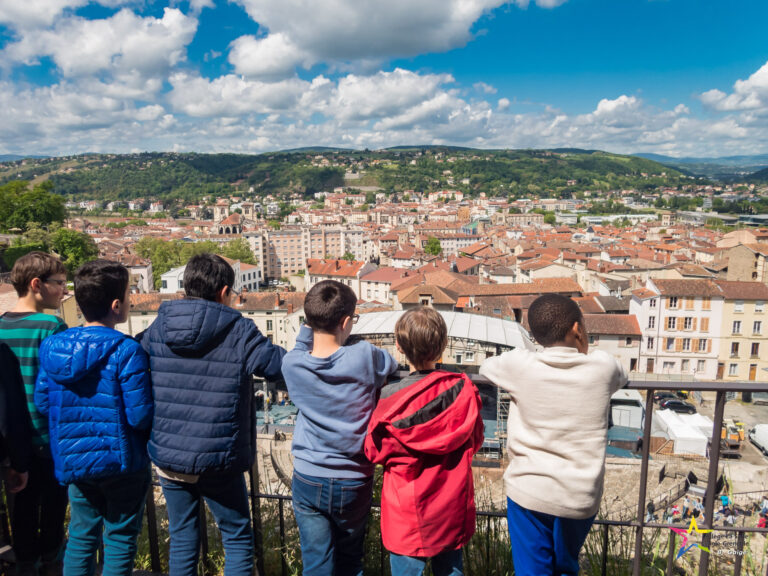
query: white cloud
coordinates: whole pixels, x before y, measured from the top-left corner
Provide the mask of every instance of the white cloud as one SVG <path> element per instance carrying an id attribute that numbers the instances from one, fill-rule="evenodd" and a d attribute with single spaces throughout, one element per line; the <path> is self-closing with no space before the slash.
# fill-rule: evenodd
<path id="1" fill-rule="evenodd" d="M 507 98 L 500 98 L 498 101 L 497 105 L 497 109 L 501 112 L 506 110 L 510 107 L 511 103 L 509 99 Z"/>
<path id="2" fill-rule="evenodd" d="M 296 62 L 313 64 L 317 62 L 344 63 L 370 60 L 378 61 L 394 57 L 412 56 L 430 52 L 440 52 L 462 46 L 471 39 L 471 26 L 485 13 L 506 3 L 506 0 L 395 0 L 384 2 L 378 0 L 329 0 L 322 2 L 310 2 L 306 0 L 236 0 L 259 25 L 269 30 L 269 35 L 282 35 L 278 44 L 283 47 L 292 46 L 290 53 L 303 55 Z"/>
<path id="3" fill-rule="evenodd" d="M 0 23 L 5 24 L 18 31 L 33 29 L 52 25 L 56 18 L 67 10 L 73 10 L 88 4 L 92 0 L 3 0 L 0 4 Z M 93 3 L 112 8 L 135 2 L 135 0 L 97 0 Z"/>
<path id="4" fill-rule="evenodd" d="M 540 7 L 545 8 L 554 8 L 563 4 L 568 0 L 535 0 L 535 4 Z M 530 0 L 512 0 L 514 4 L 518 5 L 519 7 L 524 9 L 528 7 L 530 3 Z"/>
<path id="5" fill-rule="evenodd" d="M 93 75 L 103 71 L 113 71 L 119 74 L 130 74 L 133 70 L 145 75 L 154 75 L 162 73 L 185 58 L 185 47 L 193 39 L 197 26 L 197 20 L 176 9 L 166 8 L 162 18 L 142 18 L 125 8 L 108 19 L 90 20 L 75 17 L 63 19 L 52 30 L 43 30 L 24 35 L 22 39 L 7 46 L 0 54 L 8 62 L 35 64 L 41 57 L 50 56 L 62 74 L 66 77 Z"/>
<path id="6" fill-rule="evenodd" d="M 483 94 L 496 94 L 497 90 L 495 87 L 484 82 L 477 82 L 472 86 L 475 90 Z"/>
<path id="7" fill-rule="evenodd" d="M 249 76 L 270 77 L 283 77 L 293 75 L 297 66 L 303 64 L 308 67 L 313 61 L 283 33 L 275 33 L 263 38 L 257 38 L 253 36 L 241 36 L 233 42 L 230 47 L 229 61 L 234 67 L 237 73 Z"/>
<path id="8" fill-rule="evenodd" d="M 700 95 L 700 99 L 706 107 L 719 111 L 736 111 L 745 110 L 768 109 L 768 62 L 745 80 L 737 80 L 734 85 L 733 92 L 729 94 L 717 89 L 710 90 Z"/>

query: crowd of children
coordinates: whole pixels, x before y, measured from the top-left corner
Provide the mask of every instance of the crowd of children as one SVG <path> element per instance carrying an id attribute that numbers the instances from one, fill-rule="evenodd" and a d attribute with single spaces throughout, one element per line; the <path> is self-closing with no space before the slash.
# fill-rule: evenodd
<path id="1" fill-rule="evenodd" d="M 0 450 L 7 493 L 13 494 L 12 534 L 18 575 L 93 575 L 97 548 L 104 543 L 104 575 L 130 575 L 150 479 L 150 462 L 155 466 L 166 501 L 170 536 L 170 575 L 195 575 L 200 547 L 200 507 L 205 500 L 222 534 L 226 576 L 251 574 L 254 553 L 244 472 L 254 463 L 251 375 L 284 380 L 298 412 L 293 441 L 293 506 L 299 532 L 304 575 L 362 574 L 363 542 L 372 501 L 374 465 L 383 466 L 381 534 L 395 575 L 418 575 L 429 562 L 435 575 L 463 574 L 462 550 L 475 531 L 475 515 L 472 458 L 484 442 L 480 395 L 469 377 L 437 368 L 449 337 L 441 314 L 424 306 L 404 312 L 395 326 L 395 347 L 408 360 L 409 374 L 396 378 L 398 363 L 391 354 L 364 341 L 346 344 L 357 318 L 355 293 L 345 284 L 325 280 L 314 285 L 305 298 L 306 323 L 288 355 L 230 305 L 235 294 L 233 269 L 217 255 L 201 254 L 190 259 L 184 274 L 185 299 L 164 302 L 153 325 L 134 339 L 114 329 L 129 313 L 129 272 L 120 264 L 100 259 L 82 266 L 74 276 L 75 297 L 87 323 L 71 330 L 44 310 L 57 308 L 67 291 L 66 270 L 55 257 L 35 251 L 18 259 L 11 273 L 19 304 L 0 318 Z M 628 378 L 616 360 L 604 352 L 589 352 L 583 316 L 571 298 L 549 295 L 538 298 L 529 308 L 528 321 L 542 352 L 518 349 L 486 360 L 479 372 L 511 395 L 508 435 L 509 465 L 504 475 L 513 560 L 517 574 L 578 574 L 578 554 L 597 511 L 602 491 L 609 398 Z M 68 502 L 70 517 L 66 547 L 63 530 Z"/>

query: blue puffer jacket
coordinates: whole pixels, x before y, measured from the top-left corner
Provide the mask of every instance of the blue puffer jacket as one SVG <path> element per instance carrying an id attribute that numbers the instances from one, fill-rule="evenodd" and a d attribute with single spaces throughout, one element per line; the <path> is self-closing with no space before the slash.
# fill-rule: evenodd
<path id="1" fill-rule="evenodd" d="M 150 356 L 155 407 L 151 438 L 148 447 L 151 460 L 161 469 L 184 474 L 201 474 L 209 472 L 243 472 L 253 464 L 251 418 L 252 392 L 251 383 L 253 374 L 271 379 L 280 379 L 284 348 L 274 345 L 258 330 L 253 322 L 234 309 L 215 302 L 199 299 L 187 299 L 164 302 L 160 307 L 157 319 L 140 337 L 141 344 Z"/>
<path id="2" fill-rule="evenodd" d="M 78 480 L 98 478 L 139 471 L 149 465 L 146 447 L 149 426 L 152 420 L 153 406 L 147 356 L 136 341 L 118 331 L 104 327 L 80 327 L 69 329 L 44 340 L 40 349 L 40 369 L 35 390 L 35 403 L 42 414 L 49 418 L 51 447 L 57 479 L 64 485 Z"/>

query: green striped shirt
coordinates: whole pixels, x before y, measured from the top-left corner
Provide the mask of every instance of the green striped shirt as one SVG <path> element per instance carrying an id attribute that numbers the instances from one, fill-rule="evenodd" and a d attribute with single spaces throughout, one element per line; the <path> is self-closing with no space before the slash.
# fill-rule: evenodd
<path id="1" fill-rule="evenodd" d="M 59 318 L 52 315 L 40 313 L 18 313 L 8 312 L 0 316 L 0 341 L 5 342 L 12 350 L 19 360 L 32 427 L 32 441 L 35 446 L 42 447 L 47 447 L 49 443 L 47 418 L 40 414 L 34 403 L 35 382 L 39 371 L 39 347 L 43 340 L 51 335 L 65 330 L 68 326 Z"/>

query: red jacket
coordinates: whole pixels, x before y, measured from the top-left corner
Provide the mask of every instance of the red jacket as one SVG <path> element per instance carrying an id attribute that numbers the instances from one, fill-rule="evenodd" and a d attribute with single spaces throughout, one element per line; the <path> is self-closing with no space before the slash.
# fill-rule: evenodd
<path id="1" fill-rule="evenodd" d="M 480 395 L 467 375 L 435 370 L 427 375 L 415 375 L 384 387 L 370 422 L 365 443 L 365 454 L 372 462 L 384 465 L 381 527 L 383 542 L 387 549 L 399 555 L 430 557 L 447 550 L 458 549 L 468 542 L 475 530 L 475 506 L 471 459 L 484 442 Z"/>

